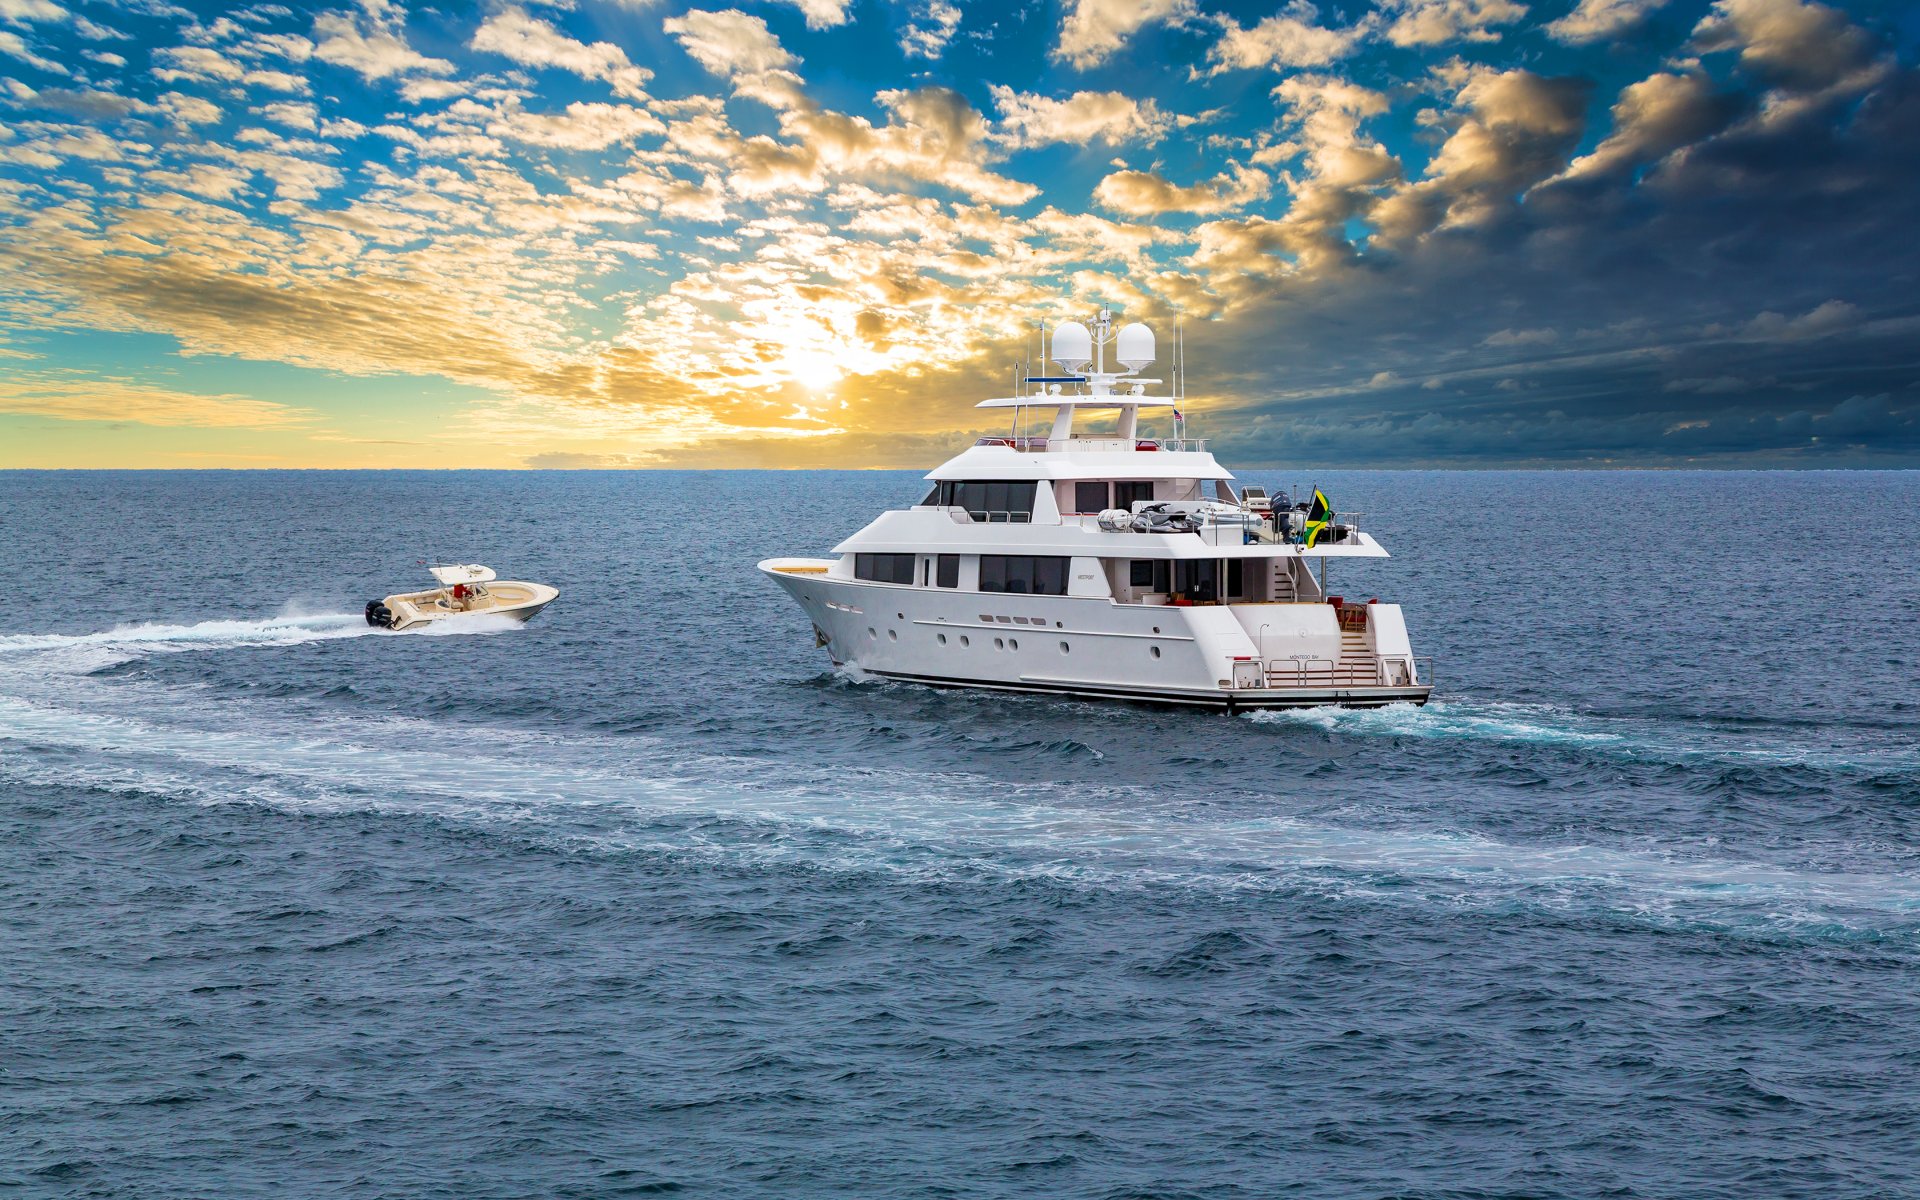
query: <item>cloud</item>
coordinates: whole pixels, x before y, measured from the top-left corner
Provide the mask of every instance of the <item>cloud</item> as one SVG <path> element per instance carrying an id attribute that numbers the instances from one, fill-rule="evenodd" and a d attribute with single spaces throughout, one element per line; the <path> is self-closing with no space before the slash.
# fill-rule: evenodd
<path id="1" fill-rule="evenodd" d="M 899 44 L 904 55 L 909 58 L 939 59 L 959 27 L 963 15 L 960 8 L 946 0 L 923 0 L 914 8 L 912 20 L 900 31 Z"/>
<path id="2" fill-rule="evenodd" d="M 1010 148 L 1020 149 L 1059 143 L 1086 145 L 1097 141 L 1112 147 L 1135 141 L 1151 144 L 1164 137 L 1174 124 L 1151 99 L 1142 102 L 1117 91 L 1101 92 L 1081 91 L 1061 100 L 1020 92 L 1003 85 L 993 85 L 990 90 L 1000 115 L 1001 137 Z"/>
<path id="3" fill-rule="evenodd" d="M 1269 16 L 1250 28 L 1243 28 L 1230 17 L 1219 17 L 1222 35 L 1208 50 L 1209 76 L 1235 69 L 1323 66 L 1351 54 L 1371 29 L 1365 22 L 1346 29 L 1331 29 L 1312 23 L 1317 11 L 1308 4 L 1287 13 Z"/>
<path id="4" fill-rule="evenodd" d="M 446 75 L 455 72 L 452 62 L 421 55 L 408 45 L 398 17 L 379 0 L 369 0 L 364 18 L 348 13 L 324 13 L 314 19 L 313 30 L 315 41 L 314 58 L 353 70 L 370 82 L 415 73 Z"/>
<path id="5" fill-rule="evenodd" d="M 1728 0 L 1666 44 L 1612 34 L 1601 57 L 1554 42 L 1620 9 L 1568 0 L 1499 47 L 1517 5 L 1396 2 L 1384 10 L 1275 7 L 1228 21 L 1179 4 L 1065 4 L 1063 19 L 1120 12 L 1081 56 L 1115 80 L 1060 88 L 1044 42 L 1012 55 L 1012 10 L 935 17 L 938 0 L 905 0 L 889 24 L 807 38 L 805 67 L 772 31 L 799 28 L 805 8 L 647 9 L 639 25 L 609 8 L 512 0 L 403 20 L 395 6 L 369 0 L 327 11 L 368 41 L 434 36 L 451 69 L 343 77 L 315 53 L 330 35 L 307 14 L 256 9 L 199 22 L 149 6 L 139 26 L 156 75 L 121 78 L 95 64 L 74 21 L 10 27 L 29 51 L 76 72 L 39 91 L 25 77 L 0 83 L 16 116 L 0 129 L 0 254 L 7 328 L 151 332 L 168 338 L 167 387 L 227 400 L 210 354 L 358 375 L 449 379 L 476 397 L 420 436 L 457 462 L 476 454 L 615 465 L 715 462 L 927 461 L 975 431 L 971 402 L 992 385 L 1033 320 L 1094 294 L 1152 320 L 1179 309 L 1206 364 L 1221 451 L 1235 460 L 1510 461 L 1920 461 L 1911 213 L 1920 207 L 1920 76 L 1872 26 L 1805 0 Z M 964 87 L 923 86 L 926 61 L 891 52 L 904 27 L 966 51 Z M 1472 61 L 1392 42 L 1417 13 Z M 642 47 L 675 96 L 640 96 Z"/>
<path id="6" fill-rule="evenodd" d="M 307 411 L 238 394 L 201 394 L 124 380 L 62 378 L 45 372 L 26 375 L 15 373 L 0 382 L 0 412 L 52 418 L 65 421 L 123 422 L 155 426 L 179 426 L 219 428 L 283 429 L 311 422 L 315 415 Z"/>
<path id="7" fill-rule="evenodd" d="M 487 19 L 476 31 L 470 43 L 473 49 L 497 53 L 525 66 L 564 70 L 586 79 L 606 81 L 616 95 L 632 99 L 645 99 L 644 87 L 652 73 L 633 65 L 624 51 L 610 42 L 583 43 L 560 32 L 556 27 L 517 8 L 508 8 Z"/>
<path id="8" fill-rule="evenodd" d="M 1062 23 L 1059 39 L 1051 56 L 1083 71 L 1100 65 L 1122 48 L 1129 38 L 1147 26 L 1160 23 L 1184 23 L 1198 15 L 1193 0 L 1069 0 Z"/>
<path id="9" fill-rule="evenodd" d="M 1503 329 L 1488 336 L 1481 342 L 1483 346 L 1495 348 L 1543 345 L 1550 345 L 1559 340 L 1559 332 L 1551 328 L 1538 328 L 1522 330 Z"/>
<path id="10" fill-rule="evenodd" d="M 762 19 L 734 9 L 711 11 L 695 9 L 662 23 L 664 31 L 678 39 L 686 52 L 711 73 L 727 78 L 756 75 L 791 67 L 798 61 L 783 48 Z"/>
<path id="11" fill-rule="evenodd" d="M 1616 37 L 1629 32 L 1643 24 L 1652 12 L 1664 6 L 1667 0 L 1580 0 L 1574 9 L 1565 16 L 1544 26 L 1548 35 L 1564 43 L 1579 45 Z"/>
<path id="12" fill-rule="evenodd" d="M 1703 53 L 1738 51 L 1741 66 L 1766 82 L 1800 91 L 1816 91 L 1835 86 L 1873 65 L 1874 45 L 1865 32 L 1850 24 L 1842 13 L 1825 5 L 1797 0 L 1717 0 L 1708 16 L 1694 30 L 1694 45 Z"/>
<path id="13" fill-rule="evenodd" d="M 1382 0 L 1378 10 L 1384 14 L 1396 14 L 1385 31 L 1388 42 L 1401 47 L 1432 46 L 1458 42 L 1495 42 L 1501 36 L 1491 27 L 1513 23 L 1527 16 L 1527 7 L 1512 0 Z"/>
<path id="14" fill-rule="evenodd" d="M 1740 111 L 1741 101 L 1735 94 L 1718 92 L 1707 78 L 1698 74 L 1660 73 L 1625 87 L 1611 111 L 1613 130 L 1591 153 L 1573 161 L 1562 178 L 1577 179 L 1616 175 L 1659 160 L 1675 151 L 1694 144 L 1726 127 Z"/>
<path id="15" fill-rule="evenodd" d="M 66 9 L 48 0 L 0 0 L 0 18 L 13 23 L 42 22 L 54 22 L 67 20 L 70 15 Z"/>
<path id="16" fill-rule="evenodd" d="M 1393 194 L 1376 211 L 1383 234 L 1393 241 L 1423 235 L 1442 223 L 1457 227 L 1486 224 L 1512 212 L 1517 198 L 1533 185 L 1559 172 L 1582 132 L 1590 81 L 1575 77 L 1548 78 L 1523 69 L 1507 70 L 1463 65 L 1446 71 L 1456 84 L 1452 132 L 1429 163 L 1424 177 Z"/>
<path id="17" fill-rule="evenodd" d="M 1857 325 L 1860 317 L 1859 308 L 1847 302 L 1835 299 L 1825 302 L 1799 317 L 1789 318 L 1777 312 L 1767 311 L 1756 316 L 1739 331 L 1739 337 L 1769 342 L 1796 341 L 1827 336 Z"/>
<path id="18" fill-rule="evenodd" d="M 561 114 L 536 114 L 515 110 L 488 123 L 487 130 L 492 136 L 521 143 L 578 150 L 600 150 L 645 134 L 658 134 L 666 131 L 663 122 L 646 110 L 637 106 L 605 103 L 574 102 Z"/>
<path id="19" fill-rule="evenodd" d="M 5 54 L 47 73 L 65 76 L 72 74 L 66 66 L 38 54 L 19 34 L 8 31 L 0 31 L 0 54 Z"/>
<path id="20" fill-rule="evenodd" d="M 1095 187 L 1094 200 L 1103 207 L 1135 216 L 1175 214 L 1206 215 L 1231 211 L 1265 198 L 1271 192 L 1271 180 L 1262 172 L 1236 163 L 1209 181 L 1184 186 L 1173 184 L 1154 171 L 1121 170 L 1107 176 Z"/>
<path id="21" fill-rule="evenodd" d="M 807 27 L 811 29 L 825 29 L 845 24 L 848 20 L 847 11 L 853 0 L 785 0 L 803 13 Z"/>

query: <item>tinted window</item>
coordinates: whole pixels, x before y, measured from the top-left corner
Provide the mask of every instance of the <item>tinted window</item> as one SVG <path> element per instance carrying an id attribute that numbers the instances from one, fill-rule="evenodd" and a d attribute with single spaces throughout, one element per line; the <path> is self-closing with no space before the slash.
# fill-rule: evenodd
<path id="1" fill-rule="evenodd" d="M 1218 599 L 1219 565 L 1218 560 L 1182 560 L 1174 564 L 1174 591 L 1194 601 L 1213 601 Z"/>
<path id="2" fill-rule="evenodd" d="M 1150 481 L 1114 482 L 1114 490 L 1115 508 L 1130 508 L 1136 502 L 1151 502 L 1154 498 L 1154 484 Z"/>
<path id="3" fill-rule="evenodd" d="M 977 521 L 991 520 L 1024 523 L 1031 519 L 1036 485 L 1034 481 L 950 481 L 940 485 L 941 503 L 963 508 Z"/>
<path id="4" fill-rule="evenodd" d="M 1239 597 L 1245 595 L 1244 582 L 1244 560 L 1236 559 L 1227 560 L 1227 577 L 1226 592 L 1228 596 Z"/>
<path id="5" fill-rule="evenodd" d="M 959 555 L 937 555 L 937 585 L 944 588 L 958 588 Z"/>
<path id="6" fill-rule="evenodd" d="M 980 590 L 984 592 L 1002 592 L 1022 594 L 1066 595 L 1070 558 L 1055 556 L 1002 556 L 982 555 L 980 561 Z"/>
<path id="7" fill-rule="evenodd" d="M 1044 556 L 1035 559 L 1033 591 L 1038 594 L 1065 595 L 1068 590 L 1068 571 L 1069 559 L 1062 557 Z"/>
<path id="8" fill-rule="evenodd" d="M 1170 560 L 1132 560 L 1130 564 L 1129 579 L 1131 586 L 1149 591 L 1165 593 L 1173 590 L 1171 586 L 1172 566 Z"/>
<path id="9" fill-rule="evenodd" d="M 1075 484 L 1075 511 L 1082 513 L 1096 513 L 1109 507 L 1109 484 L 1103 481 L 1086 482 L 1082 481 Z"/>
<path id="10" fill-rule="evenodd" d="M 910 584 L 914 582 L 915 554 L 855 554 L 855 578 L 876 582 Z"/>
<path id="11" fill-rule="evenodd" d="M 1006 588 L 1006 566 L 1008 559 L 1004 556 L 982 556 L 980 560 L 980 571 L 979 590 L 986 592 L 1004 592 Z"/>

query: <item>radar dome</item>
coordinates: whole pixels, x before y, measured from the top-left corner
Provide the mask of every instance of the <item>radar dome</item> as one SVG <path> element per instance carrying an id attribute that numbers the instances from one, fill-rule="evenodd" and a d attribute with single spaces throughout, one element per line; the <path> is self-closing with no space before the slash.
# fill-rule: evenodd
<path id="1" fill-rule="evenodd" d="M 1088 328 L 1081 323 L 1069 321 L 1054 327 L 1052 339 L 1052 359 L 1060 366 L 1070 371 L 1078 371 L 1085 368 L 1092 360 L 1092 337 Z"/>
<path id="2" fill-rule="evenodd" d="M 1136 371 L 1143 369 L 1155 360 L 1155 339 L 1150 329 L 1144 323 L 1132 322 L 1122 327 L 1117 334 L 1117 361 L 1129 369 Z"/>

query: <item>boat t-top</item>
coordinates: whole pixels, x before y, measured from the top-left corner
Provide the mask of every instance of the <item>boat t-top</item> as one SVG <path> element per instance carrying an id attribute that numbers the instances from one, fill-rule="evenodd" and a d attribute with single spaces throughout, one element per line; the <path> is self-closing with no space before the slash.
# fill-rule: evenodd
<path id="1" fill-rule="evenodd" d="M 397 630 L 411 629 L 446 619 L 486 615 L 504 616 L 524 623 L 557 598 L 558 590 L 546 584 L 498 580 L 493 570 L 480 564 L 444 564 L 427 568 L 441 586 L 424 591 L 392 595 L 368 602 L 364 615 L 369 625 Z"/>
<path id="2" fill-rule="evenodd" d="M 834 549 L 834 558 L 772 558 L 758 567 L 800 603 L 834 663 L 886 678 L 927 684 L 1131 699 L 1235 709 L 1426 702 L 1432 690 L 1425 661 L 1414 657 L 1400 606 L 1328 593 L 1325 570 L 1331 560 L 1388 557 L 1371 536 L 1335 512 L 1319 489 L 1297 502 L 1252 486 L 1236 493 L 1232 475 L 1183 429 L 1184 367 L 1177 337 L 1172 392 L 1150 396 L 1140 372 L 1155 361 L 1155 335 L 1138 321 L 1114 330 L 1109 309 L 1090 323 L 1064 322 L 1051 329 L 1051 360 L 1062 373 L 1021 378 L 1012 397 L 987 399 L 978 408 L 1014 411 L 1013 435 L 984 437 L 925 477 L 931 486 L 919 503 L 883 514 Z M 1118 410 L 1112 437 L 1076 433 L 1075 417 L 1087 410 Z M 1151 439 L 1139 429 L 1142 412 L 1172 412 L 1175 436 Z M 1051 408 L 1053 422 L 1042 437 L 1023 431 L 1031 410 Z M 1119 369 L 1105 369 L 1110 345 Z"/>

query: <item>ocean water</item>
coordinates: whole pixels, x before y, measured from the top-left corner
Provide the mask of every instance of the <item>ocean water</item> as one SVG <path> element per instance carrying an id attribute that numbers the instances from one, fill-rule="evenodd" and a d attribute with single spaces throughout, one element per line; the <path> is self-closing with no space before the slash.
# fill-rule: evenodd
<path id="1" fill-rule="evenodd" d="M 1250 472 L 1267 484 L 1319 483 L 1396 555 L 1335 572 L 1334 591 L 1404 603 L 1417 652 L 1436 656 L 1440 689 L 1427 709 L 1238 715 L 920 689 L 833 674 L 800 612 L 752 569 L 761 556 L 822 553 L 880 509 L 918 494 L 912 473 L 0 473 L 0 1191 L 28 1196 L 1749 1197 L 1920 1196 L 1920 474 Z M 474 559 L 563 590 L 535 623 L 436 636 L 368 630 L 363 601 L 419 583 L 421 558 Z"/>

